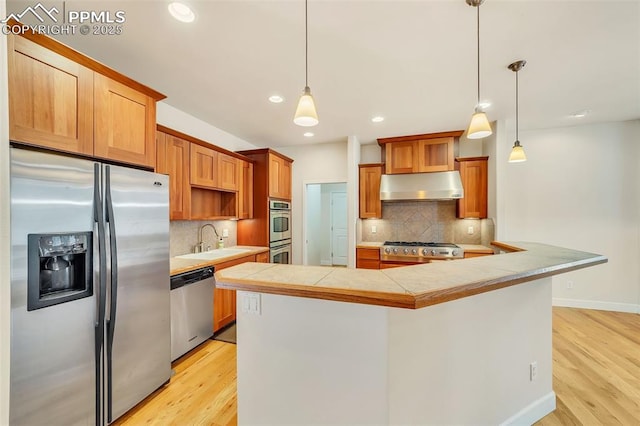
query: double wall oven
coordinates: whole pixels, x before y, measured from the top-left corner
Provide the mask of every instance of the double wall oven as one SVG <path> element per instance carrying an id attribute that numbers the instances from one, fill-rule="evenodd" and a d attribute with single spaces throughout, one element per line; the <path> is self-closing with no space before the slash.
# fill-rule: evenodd
<path id="1" fill-rule="evenodd" d="M 270 263 L 291 264 L 291 203 L 287 201 L 277 200 L 273 199 L 269 201 L 269 225 L 270 247 Z"/>

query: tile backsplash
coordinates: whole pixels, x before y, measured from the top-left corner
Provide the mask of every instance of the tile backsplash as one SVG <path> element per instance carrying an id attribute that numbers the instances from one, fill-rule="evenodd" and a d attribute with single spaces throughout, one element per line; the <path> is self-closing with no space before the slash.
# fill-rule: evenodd
<path id="1" fill-rule="evenodd" d="M 225 247 L 228 247 L 237 245 L 237 221 L 227 220 L 219 221 L 170 221 L 170 257 L 190 253 L 192 253 L 199 237 L 198 233 L 201 226 L 208 223 L 212 223 L 221 237 L 224 229 L 228 230 L 228 237 L 223 237 Z M 203 239 L 205 246 L 209 245 L 215 249 L 217 240 L 216 236 L 211 228 L 208 227 L 203 230 Z"/>
<path id="2" fill-rule="evenodd" d="M 489 219 L 456 219 L 456 200 L 446 200 L 444 201 L 426 201 L 384 202 L 382 210 L 383 219 L 369 219 L 361 221 L 362 241 L 367 242 L 400 241 L 418 241 L 451 242 L 461 244 L 479 244 L 486 245 L 493 239 L 494 233 L 493 221 Z"/>

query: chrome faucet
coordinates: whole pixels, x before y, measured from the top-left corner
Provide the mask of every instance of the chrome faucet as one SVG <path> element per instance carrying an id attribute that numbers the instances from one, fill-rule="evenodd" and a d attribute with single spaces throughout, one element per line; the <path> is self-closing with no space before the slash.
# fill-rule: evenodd
<path id="1" fill-rule="evenodd" d="M 196 253 L 205 251 L 205 247 L 203 239 L 203 229 L 208 226 L 212 228 L 217 238 L 219 239 L 219 236 L 217 231 L 214 225 L 209 223 L 206 223 L 199 228 L 199 240 L 197 244 L 194 248 L 194 252 L 196 252 Z M 207 250 L 210 249 L 211 246 L 207 246 Z"/>

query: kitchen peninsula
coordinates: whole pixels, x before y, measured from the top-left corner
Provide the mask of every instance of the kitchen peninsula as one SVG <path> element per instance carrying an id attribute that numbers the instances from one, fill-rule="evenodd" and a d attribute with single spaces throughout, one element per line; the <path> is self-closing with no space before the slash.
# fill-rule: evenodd
<path id="1" fill-rule="evenodd" d="M 532 423 L 555 409 L 555 395 L 552 388 L 551 329 L 551 276 L 603 263 L 608 260 L 600 255 L 535 243 L 494 243 L 507 254 L 382 270 L 370 270 L 247 263 L 217 272 L 216 277 L 218 287 L 238 290 L 238 424 L 268 423 L 273 424 L 491 424 Z"/>

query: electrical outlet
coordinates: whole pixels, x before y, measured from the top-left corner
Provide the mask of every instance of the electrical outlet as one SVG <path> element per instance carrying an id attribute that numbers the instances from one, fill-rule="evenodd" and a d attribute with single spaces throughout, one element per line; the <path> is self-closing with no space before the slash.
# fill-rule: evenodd
<path id="1" fill-rule="evenodd" d="M 567 289 L 573 289 L 574 285 L 573 281 L 569 280 L 570 281 L 567 281 L 566 285 Z"/>
<path id="2" fill-rule="evenodd" d="M 371 231 L 373 234 L 377 233 L 377 227 L 376 225 L 372 225 L 371 227 Z"/>
<path id="3" fill-rule="evenodd" d="M 242 311 L 245 313 L 253 314 L 257 315 L 261 315 L 261 294 L 257 293 L 246 293 L 242 301 Z"/>
<path id="4" fill-rule="evenodd" d="M 227 229 L 223 229 L 223 235 L 221 236 L 225 237 L 229 237 L 229 230 Z"/>
<path id="5" fill-rule="evenodd" d="M 470 235 L 474 234 L 474 227 L 472 226 L 468 226 L 467 233 Z"/>
<path id="6" fill-rule="evenodd" d="M 530 364 L 530 381 L 534 381 L 536 379 L 538 371 L 537 361 L 535 361 Z"/>

